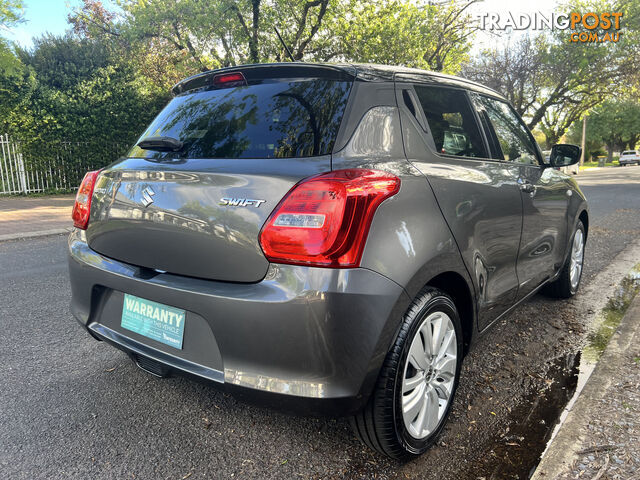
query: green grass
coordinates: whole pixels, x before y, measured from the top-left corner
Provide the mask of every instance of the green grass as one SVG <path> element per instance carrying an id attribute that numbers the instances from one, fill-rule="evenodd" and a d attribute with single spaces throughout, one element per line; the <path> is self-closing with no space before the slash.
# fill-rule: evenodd
<path id="1" fill-rule="evenodd" d="M 604 351 L 611 337 L 615 332 L 635 296 L 640 290 L 640 264 L 636 264 L 631 271 L 625 276 L 617 287 L 614 293 L 598 316 L 596 328 L 588 334 L 588 342 L 583 351 L 584 358 L 590 362 L 594 362 L 598 360 Z"/>
<path id="2" fill-rule="evenodd" d="M 596 161 L 590 161 L 588 162 L 584 162 L 582 168 L 598 167 L 600 162 Z M 614 160 L 610 163 L 605 163 L 605 167 L 617 167 L 620 165 L 619 164 L 618 160 Z"/>

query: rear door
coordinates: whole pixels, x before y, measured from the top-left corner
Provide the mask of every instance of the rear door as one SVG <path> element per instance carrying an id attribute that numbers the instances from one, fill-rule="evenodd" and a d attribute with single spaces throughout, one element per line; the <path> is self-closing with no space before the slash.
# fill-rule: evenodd
<path id="1" fill-rule="evenodd" d="M 530 293 L 553 274 L 562 265 L 567 241 L 567 215 L 569 200 L 568 191 L 564 175 L 552 168 L 544 168 L 540 152 L 531 134 L 520 118 L 510 105 L 503 101 L 477 94 L 471 94 L 481 115 L 488 120 L 488 137 L 492 138 L 496 145 L 493 156 L 502 161 L 506 167 L 516 175 L 521 192 L 523 211 L 522 234 L 518 256 L 517 271 L 519 282 L 518 298 L 522 298 Z"/>
<path id="2" fill-rule="evenodd" d="M 177 152 L 146 150 L 139 147 L 132 148 L 127 157 L 104 170 L 97 179 L 87 236 L 89 246 L 105 256 L 135 265 L 187 276 L 235 282 L 256 282 L 263 278 L 268 268 L 268 262 L 259 246 L 259 231 L 271 212 L 291 187 L 303 178 L 331 170 L 331 153 L 349 95 L 353 79 L 351 74 L 337 68 L 295 65 L 283 67 L 266 66 L 237 69 L 245 78 L 227 83 L 213 74 L 200 76 L 176 89 L 179 93 L 158 116 L 141 137 L 171 137 L 183 143 L 183 149 Z"/>
<path id="3" fill-rule="evenodd" d="M 511 306 L 515 300 L 518 286 L 516 264 L 522 220 L 522 208 L 516 175 L 502 163 L 490 158 L 485 140 L 465 89 L 415 83 L 413 86 L 399 84 L 398 101 L 405 110 L 416 118 L 415 131 L 424 137 L 424 150 L 407 152 L 409 160 L 426 175 L 443 214 L 455 238 L 468 270 L 472 275 L 476 292 L 479 327 L 483 328 Z M 418 106 L 412 104 L 414 98 Z"/>

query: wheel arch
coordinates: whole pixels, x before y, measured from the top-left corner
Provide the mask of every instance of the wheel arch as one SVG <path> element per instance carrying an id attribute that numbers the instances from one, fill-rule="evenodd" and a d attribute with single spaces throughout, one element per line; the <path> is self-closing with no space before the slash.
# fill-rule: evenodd
<path id="1" fill-rule="evenodd" d="M 588 236 L 589 224 L 589 220 L 588 213 L 586 209 L 583 209 L 579 215 L 578 218 L 583 223 L 585 231 L 585 240 Z"/>
<path id="2" fill-rule="evenodd" d="M 463 334 L 464 355 L 468 352 L 474 336 L 475 330 L 475 304 L 471 290 L 465 278 L 460 274 L 454 271 L 447 271 L 439 274 L 428 281 L 425 287 L 432 287 L 441 290 L 452 297 L 460 316 Z"/>

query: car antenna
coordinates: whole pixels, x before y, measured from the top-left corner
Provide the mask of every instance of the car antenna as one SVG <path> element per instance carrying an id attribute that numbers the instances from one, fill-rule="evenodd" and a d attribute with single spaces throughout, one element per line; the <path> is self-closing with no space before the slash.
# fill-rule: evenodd
<path id="1" fill-rule="evenodd" d="M 296 62 L 291 52 L 285 43 L 278 30 L 274 25 L 274 29 L 276 33 L 279 40 L 290 58 L 292 62 Z"/>

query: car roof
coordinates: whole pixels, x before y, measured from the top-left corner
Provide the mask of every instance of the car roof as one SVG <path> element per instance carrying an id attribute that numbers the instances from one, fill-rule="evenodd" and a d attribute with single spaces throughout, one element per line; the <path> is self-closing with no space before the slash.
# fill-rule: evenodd
<path id="1" fill-rule="evenodd" d="M 363 63 L 322 63 L 300 62 L 283 62 L 279 63 L 250 64 L 221 68 L 200 73 L 184 79 L 172 88 L 172 92 L 176 94 L 191 90 L 190 85 L 201 85 L 202 77 L 233 71 L 252 69 L 273 68 L 293 68 L 339 70 L 361 81 L 379 82 L 392 81 L 396 79 L 446 85 L 464 88 L 504 99 L 500 93 L 490 88 L 470 80 L 451 75 L 408 67 Z"/>
<path id="2" fill-rule="evenodd" d="M 436 84 L 446 84 L 452 86 L 456 86 L 505 99 L 500 93 L 479 83 L 457 76 L 415 68 L 374 64 L 356 63 L 354 64 L 348 64 L 356 69 L 360 79 L 366 79 L 374 81 L 390 81 L 395 78 L 404 79 L 408 81 L 422 81 L 426 80 Z"/>

